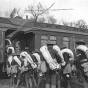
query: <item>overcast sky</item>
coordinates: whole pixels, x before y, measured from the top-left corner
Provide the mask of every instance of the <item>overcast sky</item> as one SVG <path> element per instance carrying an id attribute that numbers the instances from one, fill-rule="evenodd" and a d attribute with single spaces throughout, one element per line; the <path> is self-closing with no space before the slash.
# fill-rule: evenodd
<path id="1" fill-rule="evenodd" d="M 55 2 L 55 3 L 51 9 L 67 9 L 71 8 L 74 10 L 63 10 L 55 11 L 51 11 L 49 14 L 54 16 L 58 21 L 62 19 L 66 21 L 67 21 L 71 22 L 72 20 L 72 22 L 75 21 L 82 19 L 86 21 L 88 25 L 88 0 L 0 0 L 0 12 L 1 10 L 3 14 L 5 11 L 9 11 L 15 7 L 18 8 L 22 8 L 22 10 L 23 10 L 29 6 L 30 5 L 35 5 L 39 3 L 40 2 L 43 6 L 44 7 L 48 8 L 51 4 Z"/>

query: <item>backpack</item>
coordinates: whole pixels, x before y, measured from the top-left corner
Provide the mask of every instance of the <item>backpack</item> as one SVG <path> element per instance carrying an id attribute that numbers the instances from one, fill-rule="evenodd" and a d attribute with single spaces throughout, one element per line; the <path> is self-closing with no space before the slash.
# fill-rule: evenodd
<path id="1" fill-rule="evenodd" d="M 63 74 L 71 73 L 72 69 L 70 63 L 69 63 L 64 67 L 63 72 Z"/>

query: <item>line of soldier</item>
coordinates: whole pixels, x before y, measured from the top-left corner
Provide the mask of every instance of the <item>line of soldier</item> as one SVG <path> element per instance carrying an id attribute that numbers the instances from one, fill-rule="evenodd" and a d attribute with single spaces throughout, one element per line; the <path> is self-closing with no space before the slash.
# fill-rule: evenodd
<path id="1" fill-rule="evenodd" d="M 76 57 L 74 60 L 74 55 L 72 51 L 65 46 L 62 46 L 60 49 L 57 45 L 50 43 L 52 42 L 48 42 L 47 45 L 41 47 L 40 50 L 37 50 L 30 53 L 29 53 L 27 48 L 26 50 L 21 52 L 19 57 L 15 53 L 15 52 L 14 48 L 11 46 L 8 47 L 7 50 L 8 57 L 7 62 L 7 74 L 11 76 L 11 81 L 14 86 L 14 80 L 16 77 L 16 85 L 15 87 L 19 88 L 20 83 L 22 83 L 22 79 L 24 76 L 25 80 L 26 88 L 41 88 L 42 82 L 43 80 L 44 82 L 44 88 L 61 88 L 61 83 L 63 87 L 63 88 L 67 88 L 69 87 L 71 88 L 71 85 L 69 84 L 71 79 L 71 74 L 72 72 L 76 72 L 77 74 L 77 78 L 82 81 L 84 82 L 84 88 L 88 88 L 88 49 L 85 42 L 83 41 L 79 41 L 75 43 L 77 44 L 77 46 L 75 50 Z"/>

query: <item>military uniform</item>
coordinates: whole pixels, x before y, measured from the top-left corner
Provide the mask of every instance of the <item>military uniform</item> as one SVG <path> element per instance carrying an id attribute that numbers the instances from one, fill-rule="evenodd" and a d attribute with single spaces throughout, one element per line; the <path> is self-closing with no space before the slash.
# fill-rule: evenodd
<path id="1" fill-rule="evenodd" d="M 85 42 L 81 40 L 76 42 L 77 46 L 75 52 L 76 50 L 76 55 L 77 57 L 76 62 L 76 66 L 80 72 L 80 76 L 77 77 L 82 78 L 82 80 L 84 83 L 84 88 L 88 88 L 88 60 L 87 53 L 88 49 Z M 87 83 L 86 84 L 86 82 L 87 82 Z"/>
<path id="2" fill-rule="evenodd" d="M 64 88 L 67 88 L 68 86 L 69 81 L 71 77 L 72 67 L 72 62 L 74 61 L 74 57 L 73 52 L 69 49 L 65 47 L 62 49 L 63 56 L 66 63 L 65 66 L 62 67 L 62 80 Z"/>
<path id="3" fill-rule="evenodd" d="M 47 63 L 49 62 L 46 62 L 48 65 L 48 69 L 46 73 L 46 88 L 51 88 L 49 87 L 54 88 L 56 88 L 56 85 L 57 81 L 56 83 L 57 77 L 57 72 L 56 74 L 57 70 L 56 69 L 58 68 L 53 69 L 52 66 L 51 68 L 49 63 L 50 63 L 52 62 Z M 55 45 L 50 42 L 48 42 L 46 47 L 49 52 L 51 56 L 50 59 L 52 56 L 53 61 L 57 61 L 55 62 L 58 63 L 57 67 L 59 65 L 58 69 L 60 69 L 60 67 L 59 63 L 61 63 L 61 57 L 57 54 L 57 50 L 56 52 L 53 47 Z M 58 87 L 59 88 L 60 88 L 60 82 Z M 59 78 L 58 78 L 59 80 L 61 79 Z M 57 44 L 56 46 L 58 47 Z M 48 59 L 50 60 L 49 57 Z M 58 77 L 60 77 L 59 75 Z M 40 49 L 40 51 L 41 51 L 41 50 Z M 47 51 L 47 53 L 48 53 L 48 52 Z M 45 58 L 45 57 L 44 56 L 44 58 Z"/>
<path id="4" fill-rule="evenodd" d="M 50 70 L 49 71 L 49 75 L 46 76 L 49 76 L 45 78 L 49 79 L 46 81 L 49 82 L 51 81 L 51 83 L 49 84 L 56 85 L 56 71 Z M 54 60 L 55 58 L 56 60 L 55 52 L 52 47 L 53 46 L 48 46 L 48 51 L 49 49 L 50 54 Z"/>
<path id="5" fill-rule="evenodd" d="M 7 62 L 7 74 L 9 75 L 11 72 L 11 63 L 13 60 L 13 56 L 12 56 L 15 52 L 14 47 L 10 46 L 9 46 L 6 51 L 7 51 L 7 59 L 8 57 Z"/>

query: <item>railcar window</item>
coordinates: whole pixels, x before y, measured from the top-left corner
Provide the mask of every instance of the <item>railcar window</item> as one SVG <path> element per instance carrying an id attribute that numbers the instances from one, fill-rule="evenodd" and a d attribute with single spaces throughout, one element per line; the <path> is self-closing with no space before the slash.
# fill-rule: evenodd
<path id="1" fill-rule="evenodd" d="M 63 44 L 67 46 L 66 47 L 70 48 L 69 47 L 69 37 L 63 37 Z"/>
<path id="2" fill-rule="evenodd" d="M 48 40 L 48 36 L 44 35 L 43 36 L 42 34 L 41 39 Z"/>
<path id="3" fill-rule="evenodd" d="M 52 44 L 56 44 L 56 36 L 51 36 L 49 37 L 45 35 L 42 35 L 41 38 L 41 46 L 46 45 L 48 40 L 50 40 L 50 41 Z"/>
<path id="4" fill-rule="evenodd" d="M 50 40 L 52 44 L 56 44 L 56 36 L 50 36 Z"/>
<path id="5" fill-rule="evenodd" d="M 56 40 L 56 36 L 50 36 L 50 40 Z"/>
<path id="6" fill-rule="evenodd" d="M 46 45 L 48 40 L 48 36 L 44 35 L 42 35 L 41 38 L 41 46 Z"/>

